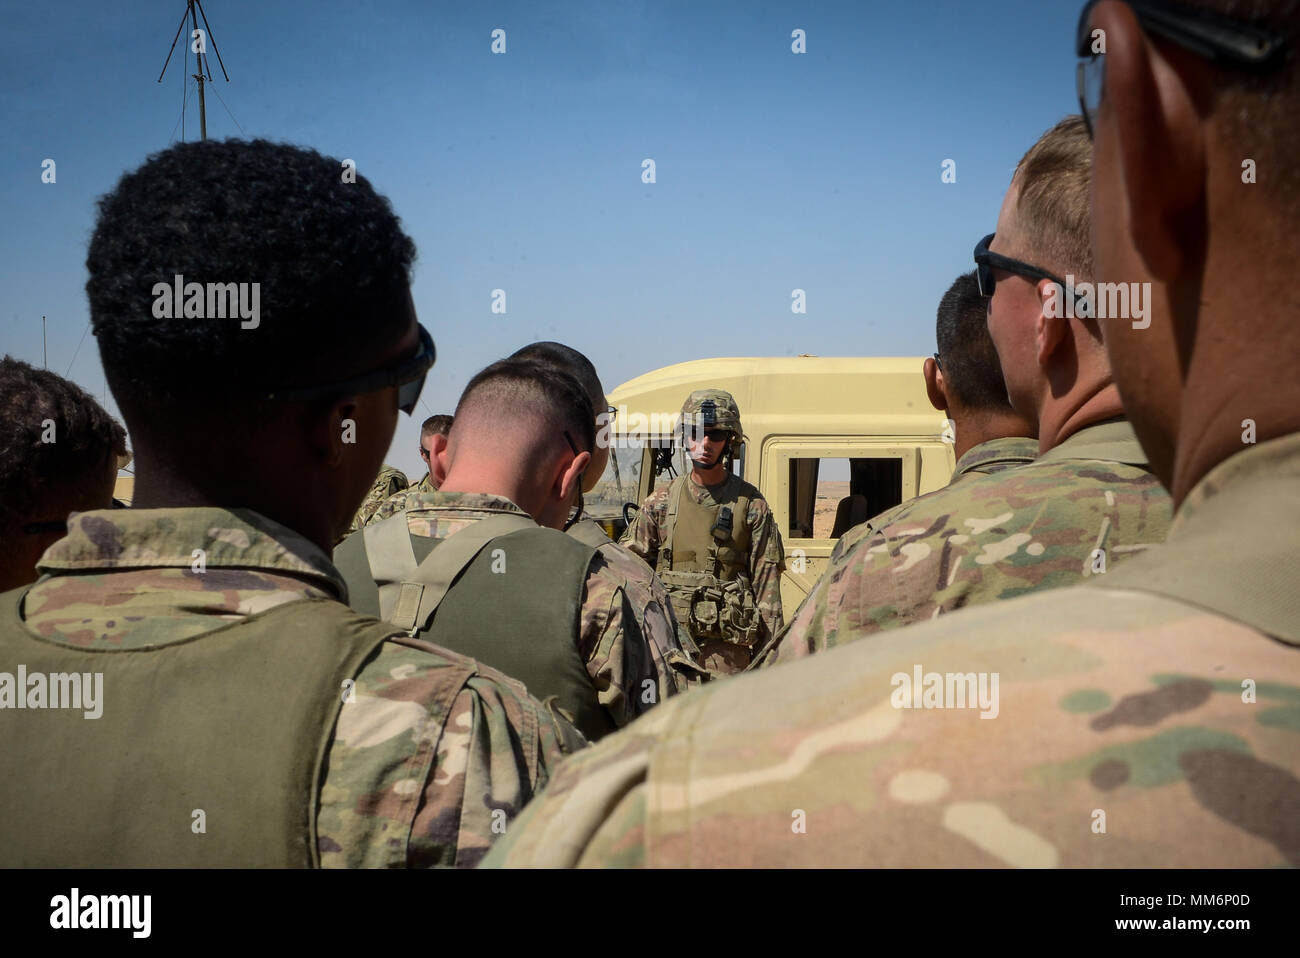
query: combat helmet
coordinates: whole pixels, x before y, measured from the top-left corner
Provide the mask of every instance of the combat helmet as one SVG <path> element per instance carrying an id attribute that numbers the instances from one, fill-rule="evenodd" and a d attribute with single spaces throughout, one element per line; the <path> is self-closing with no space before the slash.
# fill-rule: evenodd
<path id="1" fill-rule="evenodd" d="M 733 445 L 738 445 L 745 440 L 738 407 L 734 398 L 730 393 L 719 389 L 701 389 L 691 393 L 683 404 L 679 421 L 679 435 L 687 437 L 695 430 L 728 429 L 733 436 Z"/>

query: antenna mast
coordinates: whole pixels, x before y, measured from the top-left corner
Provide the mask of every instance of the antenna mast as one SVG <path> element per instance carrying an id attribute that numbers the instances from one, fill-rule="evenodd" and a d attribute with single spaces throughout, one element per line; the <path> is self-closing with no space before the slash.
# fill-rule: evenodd
<path id="1" fill-rule="evenodd" d="M 197 73 L 192 74 L 198 85 L 200 116 L 201 139 L 206 141 L 206 111 L 204 91 L 204 82 L 211 82 L 210 60 L 205 48 L 209 42 L 216 55 L 225 80 L 229 83 L 229 77 L 226 71 L 212 32 L 200 0 L 187 0 L 187 4 L 158 80 L 161 83 L 178 40 L 188 17 L 191 25 L 191 49 L 195 52 Z M 204 30 L 200 32 L 197 23 L 198 16 L 203 18 Z M 199 42 L 200 37 L 204 38 L 203 42 Z"/>

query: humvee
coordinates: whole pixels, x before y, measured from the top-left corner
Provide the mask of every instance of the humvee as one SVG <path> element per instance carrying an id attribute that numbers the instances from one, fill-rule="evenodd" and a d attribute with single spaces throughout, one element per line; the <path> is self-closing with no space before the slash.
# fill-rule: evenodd
<path id="1" fill-rule="evenodd" d="M 646 497 L 689 469 L 683 451 L 673 438 L 682 402 L 694 390 L 713 386 L 732 393 L 739 406 L 746 438 L 733 463 L 733 470 L 764 493 L 784 540 L 787 567 L 782 583 L 782 601 L 788 618 L 824 571 L 836 539 L 849 528 L 905 500 L 946 485 L 956 464 L 950 434 L 944 435 L 948 420 L 928 402 L 921 372 L 923 358 L 799 357 L 791 358 L 721 358 L 690 361 L 658 369 L 621 384 L 606 397 L 618 411 L 601 435 L 611 446 L 610 462 L 600 482 L 586 498 L 587 511 L 616 539 Z"/>

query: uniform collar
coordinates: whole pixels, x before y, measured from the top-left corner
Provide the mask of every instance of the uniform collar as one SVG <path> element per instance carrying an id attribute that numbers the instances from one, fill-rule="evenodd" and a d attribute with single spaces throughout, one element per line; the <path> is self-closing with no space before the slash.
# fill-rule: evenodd
<path id="1" fill-rule="evenodd" d="M 345 582 L 324 551 L 297 532 L 252 510 L 209 507 L 150 509 L 114 509 L 75 513 L 69 518 L 67 536 L 50 546 L 36 565 L 41 573 L 134 568 L 190 568 L 199 559 L 194 550 L 202 550 L 202 560 L 206 567 L 270 569 L 314 581 L 341 598 L 347 595 Z"/>
<path id="2" fill-rule="evenodd" d="M 406 501 L 405 509 L 408 515 L 424 512 L 459 512 L 481 514 L 508 513 L 528 515 L 522 508 L 506 497 L 494 494 L 466 492 L 444 492 L 437 489 L 427 492 L 410 492 Z"/>
<path id="3" fill-rule="evenodd" d="M 1132 589 L 1165 595 L 1241 622 L 1291 644 L 1300 645 L 1300 589 L 1296 588 L 1295 567 L 1300 552 L 1295 533 L 1300 524 L 1300 432 L 1246 448 L 1220 463 L 1198 482 L 1175 515 L 1165 544 L 1133 558 L 1093 582 L 1100 587 Z"/>
<path id="4" fill-rule="evenodd" d="M 1052 449 L 1037 457 L 1038 462 L 1074 459 L 1089 459 L 1115 462 L 1144 467 L 1148 465 L 1148 458 L 1142 448 L 1130 423 L 1122 416 L 1082 427 Z"/>
<path id="5" fill-rule="evenodd" d="M 957 462 L 953 475 L 954 480 L 971 472 L 995 464 L 1013 465 L 1026 463 L 1035 459 L 1038 454 L 1038 441 L 1027 437 L 1005 437 L 989 440 L 978 444 L 967 450 Z"/>

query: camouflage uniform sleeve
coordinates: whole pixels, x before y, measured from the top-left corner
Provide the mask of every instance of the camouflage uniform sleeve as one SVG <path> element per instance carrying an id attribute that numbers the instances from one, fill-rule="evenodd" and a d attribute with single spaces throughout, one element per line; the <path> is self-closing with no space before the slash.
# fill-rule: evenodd
<path id="1" fill-rule="evenodd" d="M 363 524 L 367 525 L 376 524 L 397 513 L 404 511 L 409 491 L 408 489 L 402 489 L 385 499 Z"/>
<path id="2" fill-rule="evenodd" d="M 660 545 L 659 534 L 667 509 L 667 489 L 650 494 L 644 502 L 619 542 L 647 563 L 652 570 L 656 567 Z"/>
<path id="3" fill-rule="evenodd" d="M 423 643 L 387 642 L 358 674 L 352 698 L 341 706 L 334 738 L 328 748 L 318 816 L 319 847 L 322 867 L 469 867 L 478 863 L 494 839 L 505 832 L 524 805 L 545 785 L 562 756 L 583 746 L 583 737 L 548 705 L 533 699 L 520 683 L 474 661 Z"/>
<path id="4" fill-rule="evenodd" d="M 600 551 L 593 556 L 584 591 L 581 626 L 580 649 L 599 699 L 617 726 L 622 727 L 655 704 L 678 691 L 673 670 L 668 668 L 656 651 L 676 644 L 673 623 L 664 607 L 657 603 L 637 603 L 634 589 L 629 589 L 627 576 Z"/>
<path id="5" fill-rule="evenodd" d="M 609 737 L 561 766 L 542 797 L 530 804 L 509 831 L 493 847 L 482 863 L 482 868 L 519 867 L 560 868 L 598 864 L 603 867 L 642 867 L 646 865 L 645 839 L 650 765 L 656 743 L 654 733 L 659 727 L 652 714 L 631 728 Z M 668 710 L 679 703 L 671 703 L 660 711 Z"/>
<path id="6" fill-rule="evenodd" d="M 756 605 L 762 624 L 758 641 L 760 646 L 782 631 L 784 620 L 780 585 L 785 566 L 783 546 L 779 530 L 767 502 L 762 499 L 753 499 L 750 504 L 748 519 L 751 531 L 750 564 L 750 577 Z"/>
<path id="7" fill-rule="evenodd" d="M 834 644 L 838 618 L 838 607 L 831 608 L 831 595 L 842 596 L 839 580 L 844 575 L 848 561 L 861 541 L 873 539 L 874 531 L 871 521 L 855 527 L 841 537 L 832 553 L 826 570 L 800 605 L 791 619 L 769 644 L 756 655 L 750 669 L 762 668 L 804 657 Z"/>

